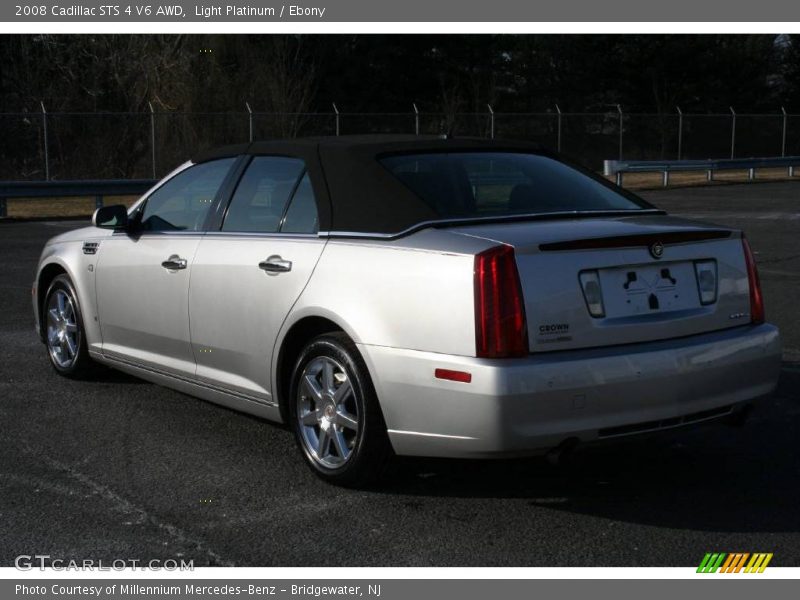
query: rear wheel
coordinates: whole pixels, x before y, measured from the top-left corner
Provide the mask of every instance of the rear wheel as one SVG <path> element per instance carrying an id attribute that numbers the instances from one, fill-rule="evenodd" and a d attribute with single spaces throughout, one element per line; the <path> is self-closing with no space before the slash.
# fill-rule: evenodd
<path id="1" fill-rule="evenodd" d="M 84 331 L 83 320 L 75 291 L 70 279 L 67 275 L 60 275 L 54 278 L 47 292 L 44 303 L 44 316 L 43 320 L 48 356 L 53 367 L 59 374 L 69 377 L 79 377 L 88 374 L 96 365 L 89 356 Z"/>
<path id="2" fill-rule="evenodd" d="M 327 481 L 341 485 L 357 486 L 367 484 L 380 476 L 391 454 L 391 450 L 379 404 L 365 365 L 353 342 L 344 334 L 335 333 L 321 336 L 315 339 L 304 348 L 294 368 L 290 394 L 292 423 L 296 438 L 306 460 L 314 472 Z"/>

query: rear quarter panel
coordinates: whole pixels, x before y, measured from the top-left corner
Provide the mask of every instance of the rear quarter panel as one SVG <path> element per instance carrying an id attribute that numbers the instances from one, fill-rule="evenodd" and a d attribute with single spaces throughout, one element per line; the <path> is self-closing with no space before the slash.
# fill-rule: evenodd
<path id="1" fill-rule="evenodd" d="M 466 356 L 475 355 L 473 271 L 474 254 L 493 244 L 484 240 L 474 239 L 439 231 L 426 231 L 398 241 L 352 240 L 331 240 L 326 247 L 312 277 L 284 326 L 284 332 L 294 323 L 306 316 L 320 316 L 328 318 L 343 328 L 356 343 Z"/>

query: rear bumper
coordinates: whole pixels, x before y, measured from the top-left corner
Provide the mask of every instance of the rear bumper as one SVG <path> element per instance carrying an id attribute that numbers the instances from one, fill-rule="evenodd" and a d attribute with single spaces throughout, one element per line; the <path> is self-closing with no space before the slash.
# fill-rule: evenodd
<path id="1" fill-rule="evenodd" d="M 557 352 L 509 360 L 490 360 L 363 345 L 359 346 L 372 375 L 394 449 L 400 455 L 451 457 L 484 457 L 543 453 L 568 440 L 587 442 L 701 421 L 724 415 L 774 390 L 780 372 L 781 348 L 777 327 L 768 324 L 738 328 L 680 339 L 587 350 Z M 471 372 L 472 383 L 461 383 L 433 378 L 437 367 Z"/>

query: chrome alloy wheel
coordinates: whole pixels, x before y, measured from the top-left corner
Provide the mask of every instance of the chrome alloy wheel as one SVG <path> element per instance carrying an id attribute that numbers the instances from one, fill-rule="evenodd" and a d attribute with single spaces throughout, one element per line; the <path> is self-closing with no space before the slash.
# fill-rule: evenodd
<path id="1" fill-rule="evenodd" d="M 341 467 L 352 457 L 360 424 L 358 403 L 352 386 L 346 371 L 340 363 L 327 356 L 318 356 L 310 361 L 305 367 L 300 378 L 297 395 L 297 417 L 302 440 L 306 451 L 315 462 L 328 469 L 336 469 Z"/>
<path id="2" fill-rule="evenodd" d="M 71 367 L 76 360 L 81 342 L 76 310 L 73 301 L 67 292 L 61 289 L 56 289 L 48 299 L 47 312 L 47 340 L 48 350 L 52 359 L 56 365 L 63 369 Z"/>

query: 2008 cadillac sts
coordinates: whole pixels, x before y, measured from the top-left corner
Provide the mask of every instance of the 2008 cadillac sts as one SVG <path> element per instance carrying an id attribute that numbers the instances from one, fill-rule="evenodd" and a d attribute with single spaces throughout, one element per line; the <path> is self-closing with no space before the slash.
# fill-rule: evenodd
<path id="1" fill-rule="evenodd" d="M 175 170 L 129 209 L 112 205 L 96 211 L 94 225 L 50 239 L 43 252 L 32 291 L 37 326 L 55 370 L 66 376 L 84 376 L 99 362 L 211 401 L 291 425 L 309 466 L 330 482 L 357 485 L 375 476 L 392 454 L 452 457 L 487 457 L 539 453 L 569 445 L 740 415 L 756 399 L 773 391 L 779 373 L 780 341 L 777 329 L 767 323 L 754 258 L 741 231 L 671 217 L 630 193 L 550 153 L 525 143 L 397 136 L 328 138 L 254 143 L 207 153 Z"/>

